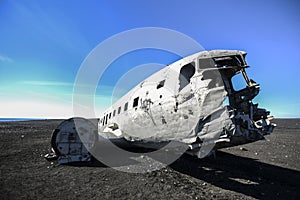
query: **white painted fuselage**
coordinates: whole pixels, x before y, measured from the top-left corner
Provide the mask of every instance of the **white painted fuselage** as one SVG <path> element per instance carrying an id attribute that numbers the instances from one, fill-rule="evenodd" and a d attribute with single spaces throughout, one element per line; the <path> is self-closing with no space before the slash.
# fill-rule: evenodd
<path id="1" fill-rule="evenodd" d="M 214 79 L 222 79 L 216 67 L 201 66 L 199 60 L 206 59 L 210 59 L 215 56 L 238 55 L 242 56 L 246 52 L 238 51 L 229 51 L 217 50 L 215 51 L 208 51 L 200 52 L 180 60 L 164 68 L 143 81 L 131 90 L 103 113 L 99 123 L 99 132 L 111 133 L 118 137 L 123 137 L 131 141 L 166 141 L 175 140 L 186 143 L 193 143 L 199 135 L 195 129 L 200 119 L 204 119 L 213 113 L 218 111 L 226 114 L 226 117 L 221 120 L 220 123 L 225 123 L 230 120 L 226 109 L 223 105 L 227 93 L 221 80 L 213 88 L 209 88 L 212 79 L 204 79 L 203 72 L 210 71 L 217 74 Z M 219 124 L 209 131 L 221 132 L 225 124 Z"/>
<path id="2" fill-rule="evenodd" d="M 270 112 L 252 103 L 252 99 L 259 94 L 260 85 L 248 78 L 245 70 L 248 66 L 245 60 L 246 53 L 242 51 L 230 50 L 214 50 L 200 52 L 182 59 L 160 70 L 137 85 L 104 112 L 98 122 L 98 128 L 93 125 L 90 120 L 79 118 L 72 118 L 65 121 L 55 130 L 52 136 L 51 143 L 55 153 L 60 156 L 59 161 L 63 163 L 86 160 L 90 159 L 90 150 L 96 147 L 95 139 L 98 130 L 99 141 L 104 137 L 115 141 L 119 141 L 123 144 L 136 145 L 153 148 L 160 148 L 171 141 L 186 147 L 184 151 L 202 158 L 215 149 L 238 145 L 256 141 L 264 138 L 264 135 L 270 134 L 276 125 L 270 122 L 273 116 L 269 116 Z M 245 87 L 241 89 L 234 88 L 233 79 L 240 74 Z M 91 147 L 86 150 L 83 146 Z"/>

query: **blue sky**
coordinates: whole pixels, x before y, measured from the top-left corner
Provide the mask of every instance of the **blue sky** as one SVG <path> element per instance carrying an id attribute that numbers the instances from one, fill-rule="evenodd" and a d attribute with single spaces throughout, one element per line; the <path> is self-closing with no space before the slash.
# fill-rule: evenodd
<path id="1" fill-rule="evenodd" d="M 0 5 L 0 117 L 36 117 L 49 118 L 68 117 L 72 116 L 72 97 L 73 85 L 78 69 L 88 53 L 101 42 L 113 35 L 130 29 L 142 27 L 159 27 L 172 29 L 183 33 L 193 38 L 206 49 L 240 49 L 248 52 L 247 60 L 249 65 L 248 74 L 252 79 L 261 84 L 261 92 L 255 100 L 263 107 L 268 108 L 275 117 L 300 117 L 300 94 L 299 90 L 300 58 L 300 28 L 299 3 L 295 0 L 278 1 L 274 0 L 261 1 L 257 0 L 250 1 L 232 0 L 227 1 L 217 0 L 206 1 L 198 0 L 176 1 L 134 1 L 130 0 L 124 1 L 37 1 L 31 0 L 15 1 L 1 0 Z M 146 50 L 141 52 L 134 52 L 117 60 L 107 72 L 101 81 L 102 89 L 98 89 L 96 99 L 99 110 L 104 110 L 110 103 L 111 89 L 125 72 L 138 65 L 154 62 L 169 64 L 178 59 L 175 55 L 153 50 Z"/>

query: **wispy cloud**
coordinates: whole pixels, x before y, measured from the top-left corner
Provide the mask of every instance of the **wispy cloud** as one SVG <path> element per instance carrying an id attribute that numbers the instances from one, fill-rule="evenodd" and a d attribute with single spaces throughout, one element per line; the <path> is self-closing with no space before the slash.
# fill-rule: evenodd
<path id="1" fill-rule="evenodd" d="M 75 81 L 74 83 L 72 82 L 55 81 L 37 81 L 33 80 L 29 81 L 23 80 L 25 81 L 20 81 L 17 83 L 22 84 L 28 85 L 41 86 L 71 86 L 71 87 L 75 86 Z M 95 86 L 88 84 L 78 84 L 77 86 L 81 87 L 90 88 L 94 88 Z M 109 86 L 104 86 L 107 90 L 107 87 L 113 88 Z"/>
<path id="2" fill-rule="evenodd" d="M 27 85 L 47 86 L 72 86 L 75 84 L 73 83 L 67 82 L 51 81 L 22 81 L 19 83 Z"/>
<path id="3" fill-rule="evenodd" d="M 13 62 L 13 59 L 7 56 L 1 55 L 0 56 L 0 62 Z"/>
<path id="4" fill-rule="evenodd" d="M 72 104 L 69 103 L 57 102 L 41 100 L 29 99 L 14 99 L 9 101 L 0 99 L 0 104 L 5 106 L 0 107 L 1 109 L 0 117 L 15 117 L 20 118 L 18 117 L 47 118 L 68 118 L 72 116 L 73 116 Z"/>

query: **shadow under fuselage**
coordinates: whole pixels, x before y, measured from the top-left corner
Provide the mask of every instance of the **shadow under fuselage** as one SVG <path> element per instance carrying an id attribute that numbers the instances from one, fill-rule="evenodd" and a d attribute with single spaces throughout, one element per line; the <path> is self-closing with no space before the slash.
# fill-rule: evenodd
<path id="1" fill-rule="evenodd" d="M 196 157 L 185 154 L 180 157 L 180 158 L 170 165 L 170 167 L 178 172 L 185 174 L 223 189 L 237 192 L 254 198 L 265 199 L 281 199 L 285 198 L 294 199 L 300 199 L 300 196 L 298 191 L 300 178 L 300 172 L 295 170 L 285 168 L 261 162 L 257 160 L 249 158 L 234 155 L 226 152 L 218 151 L 216 158 L 210 157 L 200 159 Z M 67 164 L 74 166 L 101 167 L 107 167 L 106 165 L 94 158 L 91 162 Z M 132 159 L 125 158 L 123 159 L 118 159 L 112 167 L 125 166 L 137 164 L 139 161 Z M 137 147 L 126 147 L 126 151 L 145 153 L 153 151 L 153 149 L 149 149 Z"/>
<path id="2" fill-rule="evenodd" d="M 187 155 L 186 154 L 169 166 L 177 171 L 188 175 L 226 190 L 234 191 L 252 197 L 262 199 L 283 199 L 287 198 L 292 199 L 300 199 L 299 190 L 300 172 L 295 170 L 285 168 L 264 163 L 254 159 L 238 156 L 228 153 L 222 152 L 218 152 L 216 158 L 210 158 L 198 159 L 195 157 Z"/>

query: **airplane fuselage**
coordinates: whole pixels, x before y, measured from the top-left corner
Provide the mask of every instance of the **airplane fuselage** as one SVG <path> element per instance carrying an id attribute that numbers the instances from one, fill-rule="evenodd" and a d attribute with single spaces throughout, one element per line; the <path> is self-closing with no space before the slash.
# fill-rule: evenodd
<path id="1" fill-rule="evenodd" d="M 137 141 L 152 142 L 156 142 L 176 140 L 190 145 L 190 150 L 197 154 L 197 150 L 206 142 L 210 141 L 216 144 L 216 148 L 241 144 L 262 139 L 264 135 L 271 133 L 274 126 L 270 122 L 269 112 L 263 109 L 258 108 L 257 104 L 253 104 L 252 99 L 259 93 L 259 85 L 248 78 L 245 69 L 247 66 L 245 59 L 246 53 L 242 51 L 226 50 L 213 50 L 200 52 L 182 59 L 164 68 L 143 81 L 131 90 L 103 113 L 99 121 L 98 131 L 104 133 L 109 133 L 133 142 Z M 232 82 L 232 77 L 237 76 L 238 74 L 242 75 L 245 83 L 245 88 L 236 91 Z M 225 100 L 228 96 L 227 106 Z"/>

